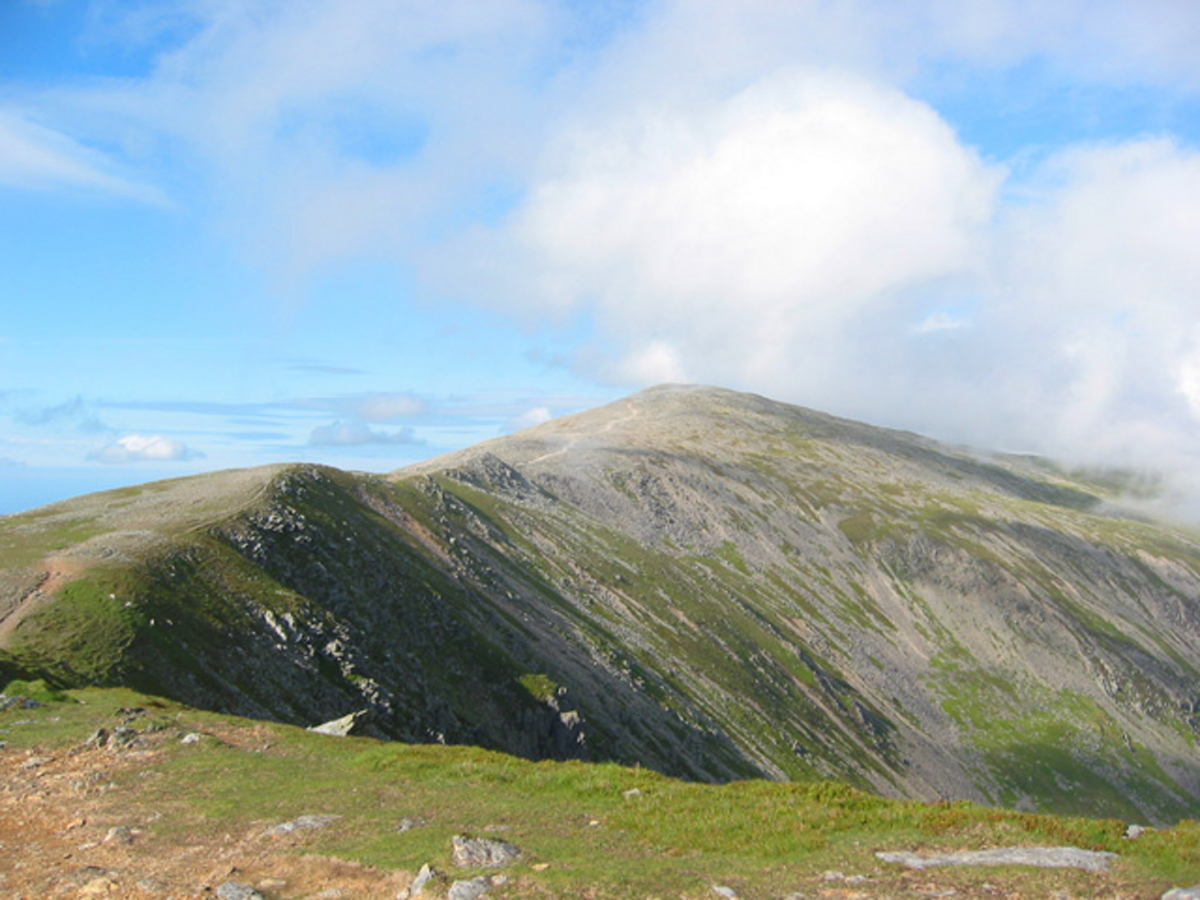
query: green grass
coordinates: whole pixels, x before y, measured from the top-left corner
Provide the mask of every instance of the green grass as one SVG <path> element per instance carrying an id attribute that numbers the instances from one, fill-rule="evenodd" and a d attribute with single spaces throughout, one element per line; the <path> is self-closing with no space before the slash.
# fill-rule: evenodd
<path id="1" fill-rule="evenodd" d="M 834 783 L 782 784 L 755 780 L 715 786 L 676 781 L 649 771 L 610 764 L 533 763 L 469 747 L 417 746 L 325 737 L 285 726 L 254 723 L 198 712 L 124 690 L 78 690 L 37 710 L 0 713 L 0 727 L 11 751 L 64 749 L 76 745 L 99 725 L 112 725 L 119 709 L 140 706 L 147 712 L 134 723 L 149 739 L 158 734 L 162 752 L 112 776 L 119 787 L 112 795 L 126 818 L 141 811 L 157 847 L 186 844 L 197 836 L 253 832 L 308 813 L 343 817 L 305 841 L 302 851 L 332 855 L 387 869 L 415 870 L 426 862 L 449 871 L 451 835 L 498 833 L 524 850 L 508 885 L 488 896 L 627 898 L 711 896 L 711 884 L 729 885 L 746 898 L 818 891 L 821 873 L 831 868 L 898 885 L 904 874 L 879 864 L 875 850 L 942 851 L 1025 845 L 1065 845 L 1115 852 L 1122 858 L 1111 876 L 1046 870 L 939 870 L 921 877 L 945 889 L 966 891 L 986 880 L 1001 890 L 1048 896 L 1055 889 L 1086 897 L 1118 884 L 1127 896 L 1156 896 L 1173 884 L 1191 884 L 1200 878 L 1200 826 L 1189 822 L 1126 842 L 1123 822 L 997 811 L 964 803 L 938 804 L 888 800 Z M 205 734 L 199 745 L 182 746 L 176 738 L 189 730 Z M 404 816 L 426 824 L 398 835 L 394 826 Z"/>

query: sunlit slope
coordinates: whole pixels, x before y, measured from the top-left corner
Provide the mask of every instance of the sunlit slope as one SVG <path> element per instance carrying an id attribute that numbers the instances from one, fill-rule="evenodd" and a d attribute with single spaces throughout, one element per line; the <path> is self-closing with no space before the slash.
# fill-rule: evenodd
<path id="1" fill-rule="evenodd" d="M 207 707 L 307 724 L 370 708 L 378 732 L 407 740 L 473 742 L 527 756 L 613 759 L 711 781 L 758 774 L 782 778 L 832 777 L 894 795 L 966 797 L 991 803 L 1164 821 L 1200 813 L 1200 759 L 1195 746 L 1200 698 L 1200 551 L 1192 535 L 1111 513 L 1100 485 L 1079 483 L 1034 460 L 976 458 L 910 435 L 876 429 L 747 395 L 702 388 L 662 388 L 381 478 L 305 466 L 220 474 L 85 498 L 0 521 L 7 652 L 9 663 L 74 682 L 126 683 Z"/>

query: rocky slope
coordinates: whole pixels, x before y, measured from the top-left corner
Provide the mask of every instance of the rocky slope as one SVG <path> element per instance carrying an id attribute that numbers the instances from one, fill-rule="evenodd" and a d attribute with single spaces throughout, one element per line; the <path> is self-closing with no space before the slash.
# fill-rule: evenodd
<path id="1" fill-rule="evenodd" d="M 1200 544 L 1184 531 L 1122 515 L 1107 503 L 1103 486 L 1080 481 L 1035 460 L 975 457 L 911 435 L 884 431 L 747 395 L 705 388 L 661 388 L 380 478 L 303 465 L 218 474 L 88 497 L 0 521 L 0 664 L 73 682 L 126 683 L 205 707 L 310 724 L 360 708 L 371 709 L 376 732 L 404 740 L 478 743 L 530 757 L 617 759 L 707 781 L 752 776 L 841 779 L 892 795 L 970 798 L 996 804 L 1164 821 L 1200 813 Z"/>

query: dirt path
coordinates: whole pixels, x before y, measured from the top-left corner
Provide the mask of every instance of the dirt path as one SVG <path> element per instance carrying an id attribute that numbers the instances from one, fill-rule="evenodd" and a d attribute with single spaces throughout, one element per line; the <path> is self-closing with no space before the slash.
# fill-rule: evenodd
<path id="1" fill-rule="evenodd" d="M 0 646 L 4 646 L 15 629 L 20 622 L 43 605 L 64 585 L 79 577 L 85 567 L 80 560 L 64 556 L 44 558 L 35 568 L 45 571 L 45 575 L 36 586 L 15 603 L 0 621 Z"/>
<path id="2" fill-rule="evenodd" d="M 613 419 L 606 423 L 596 434 L 603 434 L 611 432 L 615 427 L 635 419 L 641 413 L 631 398 L 626 401 L 629 410 L 627 414 L 619 418 Z M 570 451 L 579 441 L 588 435 L 577 435 L 569 439 L 563 446 L 553 451 L 544 454 L 528 461 L 527 465 L 532 466 L 549 459 L 564 455 Z"/>

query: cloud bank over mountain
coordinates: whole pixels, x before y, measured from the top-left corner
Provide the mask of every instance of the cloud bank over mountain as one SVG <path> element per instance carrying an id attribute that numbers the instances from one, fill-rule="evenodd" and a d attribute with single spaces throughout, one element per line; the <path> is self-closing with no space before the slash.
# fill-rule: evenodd
<path id="1" fill-rule="evenodd" d="M 15 61 L 0 111 L 0 186 L 16 201 L 56 203 L 91 236 L 131 234 L 117 270 L 143 273 L 146 260 L 196 254 L 183 271 L 227 271 L 203 296 L 173 300 L 168 275 L 22 292 L 30 304 L 63 304 L 55 319 L 97 330 L 89 310 L 104 306 L 112 328 L 141 333 L 151 307 L 165 324 L 197 316 L 213 294 L 232 297 L 203 320 L 257 308 L 290 380 L 230 348 L 171 354 L 180 371 L 152 397 L 133 378 L 6 380 L 0 389 L 40 387 L 47 410 L 72 397 L 146 413 L 117 425 L 122 434 L 166 431 L 148 410 L 186 403 L 214 411 L 184 439 L 218 464 L 255 462 L 286 449 L 458 445 L 505 428 L 524 410 L 563 411 L 551 398 L 589 394 L 586 403 L 662 380 L 718 383 L 940 437 L 1097 463 L 1194 469 L 1200 438 L 1200 266 L 1193 251 L 1200 229 L 1200 9 L 1185 0 L 950 3 L 849 0 L 797 3 L 667 0 L 580 5 L 550 0 L 389 4 L 352 0 L 116 4 L 94 0 L 74 31 L 76 58 Z M 326 414 L 324 421 L 277 420 L 248 429 L 215 411 L 245 403 Z M 54 284 L 49 252 L 23 263 L 19 284 Z M 515 399 L 489 420 L 450 417 L 445 411 L 485 408 L 497 388 Z M 244 379 L 216 390 L 196 372 L 219 367 Z M 66 16 L 65 5 L 44 4 L 30 22 Z M 367 426 L 401 419 L 412 434 Z M 235 435 L 286 434 L 260 446 Z M 174 239 L 159 253 L 145 242 Z"/>

